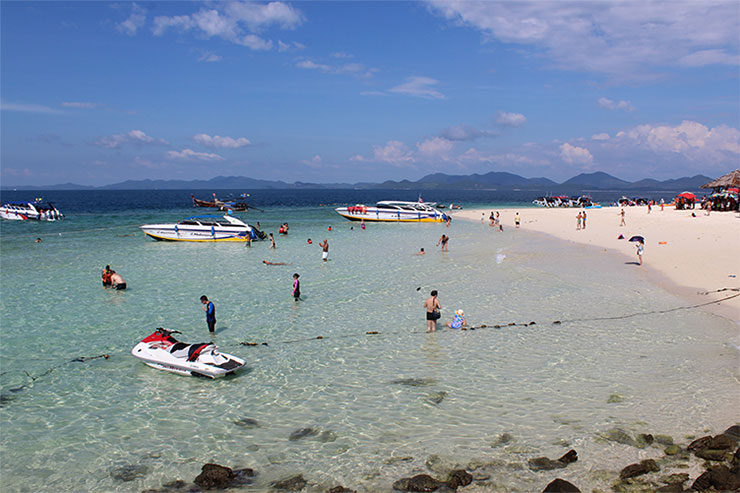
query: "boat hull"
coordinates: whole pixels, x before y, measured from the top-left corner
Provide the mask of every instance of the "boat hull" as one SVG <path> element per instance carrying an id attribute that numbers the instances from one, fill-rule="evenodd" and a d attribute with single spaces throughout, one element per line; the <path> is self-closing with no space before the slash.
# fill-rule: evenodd
<path id="1" fill-rule="evenodd" d="M 349 220 L 354 221 L 397 222 L 446 222 L 447 216 L 440 212 L 406 211 L 385 211 L 369 207 L 362 211 L 356 212 L 351 212 L 345 207 L 334 209 L 339 215 Z"/>
<path id="2" fill-rule="evenodd" d="M 151 226 L 152 227 L 141 227 L 142 231 L 151 238 L 160 241 L 200 242 L 243 242 L 247 240 L 248 232 L 233 230 L 216 230 L 213 232 L 206 230 L 185 231 L 178 229 L 177 231 L 171 228 Z"/>

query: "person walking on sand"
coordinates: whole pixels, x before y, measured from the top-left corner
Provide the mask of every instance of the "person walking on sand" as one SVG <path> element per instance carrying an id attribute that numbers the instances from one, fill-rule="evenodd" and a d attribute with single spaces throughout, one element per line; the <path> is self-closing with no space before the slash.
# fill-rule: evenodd
<path id="1" fill-rule="evenodd" d="M 199 298 L 203 306 L 202 307 L 206 314 L 206 320 L 209 332 L 214 333 L 215 331 L 216 318 L 215 313 L 215 307 L 214 303 L 208 300 L 207 296 L 204 295 Z"/>
<path id="2" fill-rule="evenodd" d="M 299 301 L 301 293 L 300 290 L 300 283 L 299 279 L 300 275 L 298 273 L 294 273 L 293 276 L 293 284 L 292 297 L 293 295 L 295 301 Z"/>
<path id="3" fill-rule="evenodd" d="M 437 325 L 437 321 L 441 316 L 440 312 L 441 308 L 441 305 L 437 297 L 438 293 L 436 289 L 430 292 L 430 297 L 425 300 L 423 305 L 426 311 L 427 333 L 436 331 Z"/>
<path id="4" fill-rule="evenodd" d="M 660 200 L 660 207 L 661 213 L 664 209 L 665 201 L 662 197 Z"/>
<path id="5" fill-rule="evenodd" d="M 448 235 L 442 234 L 442 235 L 438 241 L 437 246 L 441 246 L 441 251 L 445 252 L 449 251 L 447 249 L 447 244 L 449 240 L 449 239 Z"/>
<path id="6" fill-rule="evenodd" d="M 621 208 L 621 210 L 620 214 L 621 218 L 619 226 L 624 226 L 626 225 L 625 218 L 625 212 L 624 208 Z"/>
<path id="7" fill-rule="evenodd" d="M 577 230 L 581 230 L 582 218 L 582 214 L 580 211 L 577 215 Z"/>
<path id="8" fill-rule="evenodd" d="M 639 259 L 639 264 L 642 265 L 643 261 L 642 257 L 644 250 L 644 246 L 643 242 L 637 242 L 636 246 L 638 259 Z"/>
<path id="9" fill-rule="evenodd" d="M 520 227 L 520 217 L 518 211 L 515 215 L 514 222 L 515 220 L 515 227 L 518 228 Z"/>
<path id="10" fill-rule="evenodd" d="M 319 245 L 322 249 L 322 258 L 324 262 L 327 262 L 328 258 L 329 247 L 328 240 L 325 238 Z"/>
<path id="11" fill-rule="evenodd" d="M 586 229 L 587 214 L 585 210 L 583 211 L 582 212 L 582 229 Z"/>

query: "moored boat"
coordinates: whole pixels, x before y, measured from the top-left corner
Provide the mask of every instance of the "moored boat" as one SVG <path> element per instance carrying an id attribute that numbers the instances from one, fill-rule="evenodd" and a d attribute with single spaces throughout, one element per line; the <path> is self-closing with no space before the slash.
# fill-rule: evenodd
<path id="1" fill-rule="evenodd" d="M 443 222 L 447 220 L 449 216 L 426 203 L 398 201 L 380 201 L 374 206 L 368 206 L 361 204 L 353 206 L 335 208 L 336 212 L 347 219 L 354 221 L 362 221 L 413 222 Z"/>
<path id="2" fill-rule="evenodd" d="M 176 223 L 150 224 L 140 226 L 141 230 L 149 236 L 157 240 L 168 241 L 193 241 L 202 242 L 261 240 L 267 238 L 265 233 L 233 216 L 228 215 L 222 216 L 192 216 Z"/>
<path id="3" fill-rule="evenodd" d="M 11 220 L 27 220 L 50 221 L 61 220 L 65 216 L 50 202 L 44 202 L 40 199 L 37 199 L 32 202 L 14 201 L 4 202 L 0 207 L 0 218 Z"/>

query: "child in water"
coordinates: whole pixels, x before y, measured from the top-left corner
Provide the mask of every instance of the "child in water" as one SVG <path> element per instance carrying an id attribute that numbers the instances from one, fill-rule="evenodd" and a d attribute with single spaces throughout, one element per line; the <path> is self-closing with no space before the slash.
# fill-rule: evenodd
<path id="1" fill-rule="evenodd" d="M 463 327 L 463 326 L 467 326 L 464 316 L 464 311 L 461 309 L 457 309 L 454 315 L 451 323 L 447 323 L 446 326 L 451 329 L 459 329 Z"/>
<path id="2" fill-rule="evenodd" d="M 300 277 L 298 273 L 294 273 L 293 278 L 294 282 L 293 283 L 293 287 L 292 294 L 296 302 L 300 299 L 300 284 L 299 277 Z"/>

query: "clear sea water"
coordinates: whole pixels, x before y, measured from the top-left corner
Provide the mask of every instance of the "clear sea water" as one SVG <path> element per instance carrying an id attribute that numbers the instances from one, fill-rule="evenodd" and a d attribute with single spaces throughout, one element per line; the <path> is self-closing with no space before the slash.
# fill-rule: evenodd
<path id="1" fill-rule="evenodd" d="M 4 491 L 142 491 L 180 478 L 190 483 L 206 462 L 256 469 L 258 476 L 248 491 L 264 491 L 272 481 L 300 473 L 310 482 L 305 491 L 325 491 L 337 483 L 361 491 L 390 491 L 393 480 L 428 471 L 424 463 L 433 455 L 466 467 L 475 463 L 491 478 L 476 484 L 475 491 L 539 491 L 557 475 L 583 488 L 608 488 L 617 471 L 635 460 L 663 454 L 660 449 L 641 449 L 599 440 L 598 434 L 617 426 L 634 433 L 670 434 L 679 442 L 687 433 L 720 432 L 739 419 L 738 325 L 698 309 L 601 321 L 591 319 L 684 306 L 689 303 L 644 280 L 620 257 L 506 227 L 502 234 L 478 222 L 453 221 L 449 229 L 439 224 L 368 224 L 366 231 L 338 216 L 328 204 L 416 198 L 418 192 L 302 191 L 255 191 L 249 201 L 266 211 L 237 214 L 271 233 L 288 220 L 291 234 L 276 237 L 277 248 L 271 251 L 268 244 L 182 244 L 151 241 L 137 229 L 140 224 L 181 219 L 202 211 L 189 208 L 189 192 L 45 192 L 69 217 L 58 223 L 0 222 L 0 298 L 2 341 L 0 348 L 0 464 Z M 248 368 L 231 377 L 214 381 L 180 376 L 151 369 L 129 355 L 131 347 L 159 326 L 178 330 L 184 342 L 211 341 L 198 298 L 204 293 L 216 303 L 218 323 L 213 341 L 225 351 L 248 359 Z M 460 307 L 470 323 L 485 329 L 426 334 L 422 302 L 431 289 L 439 289 L 444 323 Z M 475 192 L 424 198 L 492 209 L 530 202 L 532 197 Z M 555 459 L 573 447 L 580 461 L 554 473 L 527 470 L 526 459 L 544 455 Z M 102 289 L 99 270 L 107 263 L 120 272 L 130 287 L 125 293 Z M 301 274 L 303 300 L 295 303 L 290 295 L 294 271 Z M 451 236 L 448 254 L 434 247 L 442 232 Z M 330 244 L 329 262 L 323 263 L 318 243 L 326 237 Z M 317 434 L 293 441 L 289 435 L 301 428 L 312 428 Z M 2 192 L 6 201 L 40 193 Z M 512 442 L 492 447 L 502 433 L 512 434 Z M 135 471 L 133 480 L 123 482 L 120 471 Z M 261 260 L 293 263 L 288 266 L 265 266 Z M 109 359 L 71 360 L 105 354 Z M 239 342 L 268 343 L 252 347 Z M 429 254 L 415 256 L 421 246 Z"/>

